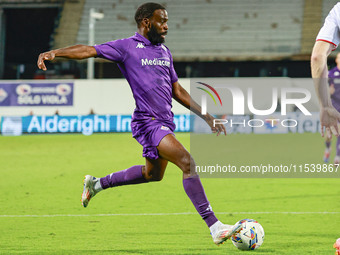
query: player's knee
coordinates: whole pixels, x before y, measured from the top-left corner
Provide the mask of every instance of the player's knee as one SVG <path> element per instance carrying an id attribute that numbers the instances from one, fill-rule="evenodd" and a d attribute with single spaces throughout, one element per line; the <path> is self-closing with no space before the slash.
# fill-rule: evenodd
<path id="1" fill-rule="evenodd" d="M 151 181 L 154 182 L 158 182 L 162 180 L 163 178 L 163 176 L 152 176 Z"/>
<path id="2" fill-rule="evenodd" d="M 149 182 L 158 182 L 162 180 L 163 178 L 163 176 L 155 175 L 147 175 L 143 177 Z"/>
<path id="3" fill-rule="evenodd" d="M 190 173 L 191 165 L 192 162 L 191 157 L 189 153 L 185 153 L 187 154 L 182 157 L 181 158 L 180 163 L 180 167 L 183 172 L 183 173 L 188 174 Z"/>
<path id="4" fill-rule="evenodd" d="M 319 56 L 315 54 L 314 53 L 311 57 L 311 64 L 314 64 L 318 62 L 319 60 Z"/>
<path id="5" fill-rule="evenodd" d="M 151 182 L 157 182 L 162 180 L 163 179 L 163 175 L 158 172 L 160 171 L 156 171 L 155 172 L 155 168 L 154 171 L 150 172 L 149 172 L 145 170 L 143 172 L 143 176 L 146 181 Z"/>
<path id="6" fill-rule="evenodd" d="M 317 52 L 318 53 L 313 53 L 311 56 L 311 62 L 312 64 L 316 64 L 321 62 L 328 57 L 327 56 L 327 55 Z"/>

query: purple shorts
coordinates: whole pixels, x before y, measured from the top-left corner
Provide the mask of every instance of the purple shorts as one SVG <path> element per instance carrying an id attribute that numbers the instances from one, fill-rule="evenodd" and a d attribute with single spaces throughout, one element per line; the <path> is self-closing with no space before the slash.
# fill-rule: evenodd
<path id="1" fill-rule="evenodd" d="M 152 119 L 151 118 L 147 120 L 133 120 L 131 123 L 131 128 L 133 136 L 143 147 L 143 156 L 154 160 L 159 158 L 157 147 L 164 136 L 170 134 L 174 134 L 173 132 L 176 126 L 173 122 L 167 121 L 163 121 Z"/>

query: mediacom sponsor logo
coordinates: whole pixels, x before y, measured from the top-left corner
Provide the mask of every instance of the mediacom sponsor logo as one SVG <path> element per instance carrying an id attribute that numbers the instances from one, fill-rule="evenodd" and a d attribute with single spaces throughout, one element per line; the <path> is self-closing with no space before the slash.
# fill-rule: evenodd
<path id="1" fill-rule="evenodd" d="M 165 66 L 170 67 L 170 62 L 168 58 L 155 58 L 152 60 L 150 60 L 147 58 L 143 59 L 141 59 L 142 66 L 147 65 L 151 66 L 154 65 Z"/>

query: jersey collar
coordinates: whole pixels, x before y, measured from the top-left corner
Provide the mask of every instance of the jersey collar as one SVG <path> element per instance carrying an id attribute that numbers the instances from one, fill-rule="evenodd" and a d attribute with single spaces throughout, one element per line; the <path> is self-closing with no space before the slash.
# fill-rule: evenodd
<path id="1" fill-rule="evenodd" d="M 160 43 L 155 45 L 152 44 L 148 39 L 141 35 L 137 32 L 135 32 L 135 37 L 139 40 L 145 43 L 145 45 L 146 45 L 160 46 L 161 45 Z"/>

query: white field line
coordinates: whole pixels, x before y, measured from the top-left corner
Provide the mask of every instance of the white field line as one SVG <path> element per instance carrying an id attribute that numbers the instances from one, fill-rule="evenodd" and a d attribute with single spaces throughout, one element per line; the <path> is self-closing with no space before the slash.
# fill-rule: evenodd
<path id="1" fill-rule="evenodd" d="M 62 214 L 40 215 L 0 215 L 0 218 L 38 218 L 61 217 L 101 217 L 124 216 L 165 216 L 188 215 L 195 215 L 198 213 L 194 212 L 181 212 L 177 213 L 134 213 L 128 214 L 130 213 L 122 214 L 124 213 L 116 214 Z M 274 212 L 215 212 L 215 214 L 225 215 L 228 214 L 236 214 L 234 215 L 243 214 L 249 215 L 256 214 L 288 214 L 286 215 L 293 214 L 297 215 L 302 214 L 300 215 L 307 214 L 340 214 L 340 212 L 281 212 L 278 211 Z"/>

